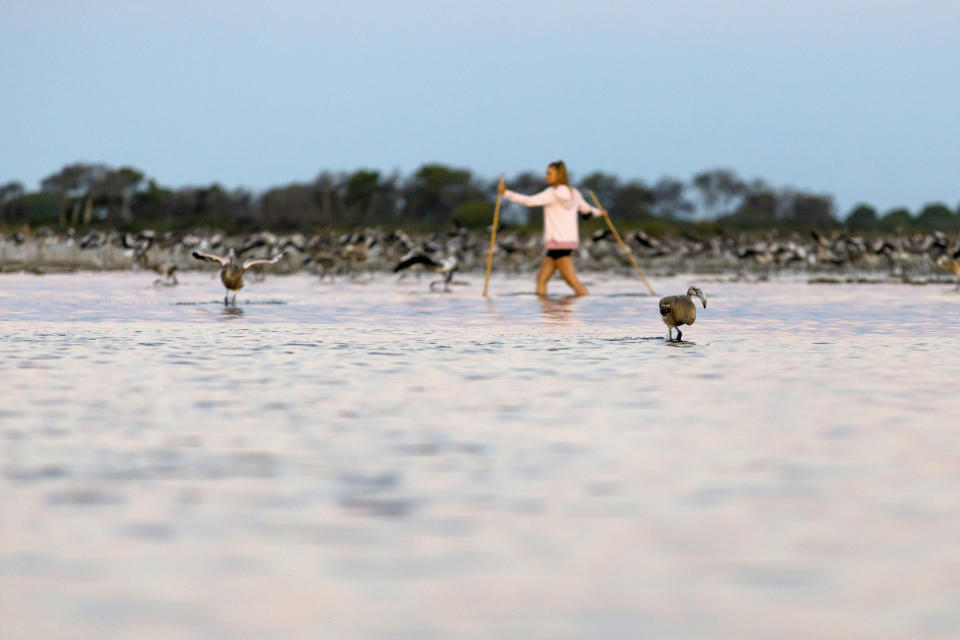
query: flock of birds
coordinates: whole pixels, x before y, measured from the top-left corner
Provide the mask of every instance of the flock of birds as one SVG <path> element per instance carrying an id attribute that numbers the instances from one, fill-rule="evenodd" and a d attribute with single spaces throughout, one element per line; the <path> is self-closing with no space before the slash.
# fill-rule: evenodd
<path id="1" fill-rule="evenodd" d="M 230 304 L 232 294 L 232 303 L 235 307 L 237 292 L 244 286 L 243 274 L 255 265 L 275 264 L 286 256 L 286 251 L 269 258 L 240 259 L 236 250 L 231 248 L 226 256 L 222 256 L 207 252 L 193 251 L 192 256 L 199 260 L 215 263 L 220 266 L 220 279 L 227 291 L 224 298 L 224 305 Z M 443 274 L 443 280 L 429 283 L 432 291 L 437 284 L 442 284 L 447 292 L 458 263 L 455 258 L 448 258 L 438 261 L 421 253 L 413 253 L 400 261 L 393 270 L 396 273 L 418 266 Z M 177 282 L 172 270 L 166 269 L 162 272 L 168 274 L 172 281 L 159 279 L 154 283 L 173 285 Z"/>
<path id="2" fill-rule="evenodd" d="M 267 260 L 274 264 L 283 259 L 282 272 L 291 273 L 302 269 L 314 272 L 321 280 L 339 275 L 352 278 L 389 268 L 396 273 L 429 271 L 440 275 L 440 279 L 430 284 L 431 290 L 441 285 L 449 292 L 454 274 L 464 263 L 473 269 L 479 254 L 477 241 L 464 228 L 450 234 L 435 234 L 417 243 L 401 230 L 386 234 L 376 230 L 343 234 L 316 234 L 309 238 L 299 233 L 281 237 L 269 232 L 260 232 L 239 240 L 221 233 L 161 234 L 148 230 L 136 234 L 93 230 L 79 237 L 72 229 L 61 235 L 43 227 L 30 237 L 21 232 L 5 237 L 0 233 L 0 267 L 10 266 L 42 273 L 47 268 L 91 267 L 102 269 L 118 269 L 116 257 L 119 253 L 127 256 L 129 267 L 135 270 L 148 270 L 157 273 L 156 285 L 173 286 L 178 283 L 177 271 L 191 266 L 187 256 L 224 265 L 231 264 L 228 272 L 238 274 Z M 4 251 L 5 247 L 22 248 L 33 247 L 32 262 L 14 252 Z M 74 251 L 65 261 L 62 250 L 57 255 L 51 252 L 51 248 L 70 249 Z M 223 276 L 232 281 L 236 276 Z"/>
<path id="3" fill-rule="evenodd" d="M 34 256 L 45 255 L 43 249 L 60 247 L 70 250 L 69 260 L 82 268 L 118 268 L 117 260 L 106 254 L 118 250 L 132 256 L 134 267 L 156 271 L 161 284 L 173 284 L 176 269 L 188 268 L 192 251 L 224 254 L 232 246 L 238 256 L 264 258 L 286 252 L 282 267 L 284 273 L 308 268 L 323 279 L 341 275 L 349 277 L 400 268 L 404 262 L 417 258 L 401 269 L 430 270 L 442 275 L 444 289 L 451 285 L 446 274 L 482 267 L 487 249 L 487 233 L 454 226 L 447 232 L 437 232 L 415 239 L 402 230 L 366 229 L 350 233 L 323 232 L 308 236 L 298 233 L 281 236 L 264 231 L 245 237 L 229 237 L 222 233 L 197 232 L 184 234 L 144 231 L 137 234 L 95 230 L 80 233 L 72 229 L 57 231 L 45 226 L 34 231 L 0 235 L 0 261 L 12 249 L 35 246 Z M 796 234 L 785 237 L 722 233 L 706 237 L 687 232 L 660 239 L 639 230 L 622 235 L 631 252 L 651 267 L 678 271 L 715 270 L 769 271 L 779 269 L 825 271 L 849 269 L 895 273 L 941 269 L 960 275 L 960 242 L 938 231 L 908 235 L 861 236 L 847 232 Z M 535 267 L 543 253 L 540 235 L 506 227 L 497 235 L 497 269 L 521 273 Z M 604 228 L 583 239 L 577 263 L 583 269 L 630 268 L 611 232 Z M 23 264 L 24 268 L 43 268 L 43 264 Z"/>
<path id="4" fill-rule="evenodd" d="M 235 307 L 237 292 L 244 286 L 243 274 L 254 265 L 275 264 L 287 254 L 282 252 L 270 258 L 240 260 L 235 250 L 231 248 L 226 257 L 194 250 L 193 257 L 203 261 L 217 263 L 220 267 L 220 279 L 227 291 L 224 298 L 224 306 L 230 305 L 232 296 L 232 303 Z M 676 330 L 677 334 L 676 341 L 682 341 L 681 326 L 694 324 L 696 317 L 696 308 L 692 297 L 698 298 L 705 309 L 707 305 L 706 295 L 697 287 L 690 287 L 685 295 L 669 296 L 659 299 L 659 309 L 662 321 L 668 328 L 667 341 L 673 340 L 672 331 Z M 421 266 L 445 275 L 443 280 L 430 283 L 430 289 L 442 282 L 447 291 L 457 264 L 455 257 L 437 261 L 421 253 L 416 253 L 401 260 L 394 269 L 395 273 L 417 266 Z"/>
<path id="5" fill-rule="evenodd" d="M 482 267 L 487 249 L 485 233 L 474 233 L 456 224 L 450 231 L 433 233 L 416 240 L 402 230 L 367 229 L 349 233 L 292 234 L 281 236 L 263 231 L 240 239 L 221 233 L 159 233 L 149 230 L 134 234 L 112 231 L 91 230 L 81 235 L 72 229 L 60 233 L 44 227 L 30 233 L 0 234 L 0 262 L 11 257 L 6 247 L 24 247 L 32 243 L 41 256 L 44 248 L 60 246 L 72 249 L 75 255 L 119 251 L 126 255 L 131 268 L 155 272 L 157 286 L 176 286 L 178 270 L 190 266 L 190 259 L 218 264 L 226 292 L 224 304 L 235 303 L 245 272 L 260 265 L 274 265 L 284 273 L 308 269 L 322 279 L 340 276 L 355 278 L 387 269 L 403 277 L 410 272 L 431 272 L 440 277 L 429 283 L 430 290 L 450 291 L 456 273 Z M 960 292 L 960 241 L 938 231 L 924 234 L 865 237 L 844 232 L 796 234 L 785 239 L 741 235 L 719 234 L 705 239 L 688 233 L 668 238 L 655 238 L 639 230 L 623 235 L 632 253 L 654 267 L 694 271 L 705 266 L 729 269 L 732 263 L 751 270 L 789 268 L 886 270 L 894 273 L 911 268 L 931 268 L 953 273 L 957 280 L 956 290 Z M 501 270 L 527 271 L 542 259 L 540 236 L 506 228 L 497 238 L 496 263 Z M 577 260 L 583 268 L 624 268 L 626 263 L 610 231 L 603 229 L 585 238 Z M 684 296 L 670 296 L 660 300 L 660 313 L 671 340 L 675 329 L 678 341 L 682 335 L 680 327 L 693 324 L 696 318 L 695 298 L 706 308 L 707 298 L 699 288 L 691 287 Z M 253 277 L 263 277 L 256 269 Z"/>
<path id="6" fill-rule="evenodd" d="M 89 234 L 80 241 L 81 250 L 116 244 L 129 251 L 135 268 L 151 270 L 159 274 L 155 284 L 169 286 L 177 284 L 176 274 L 180 256 L 186 248 L 195 259 L 220 264 L 221 279 L 228 291 L 234 293 L 243 286 L 242 277 L 244 272 L 256 265 L 284 263 L 284 271 L 288 273 L 302 269 L 312 270 L 321 280 L 339 275 L 354 278 L 382 269 L 385 261 L 397 273 L 426 271 L 439 274 L 440 279 L 430 283 L 431 291 L 440 285 L 449 292 L 455 273 L 464 261 L 474 267 L 473 255 L 476 241 L 465 230 L 445 237 L 431 237 L 417 244 L 402 229 L 389 234 L 372 230 L 346 234 L 336 237 L 318 234 L 309 239 L 301 233 L 282 237 L 268 232 L 255 233 L 238 244 L 220 233 L 207 236 L 189 234 L 175 239 L 168 233 L 159 244 L 155 232 L 148 231 L 137 234 Z M 150 250 L 158 243 L 164 252 L 158 260 Z"/>

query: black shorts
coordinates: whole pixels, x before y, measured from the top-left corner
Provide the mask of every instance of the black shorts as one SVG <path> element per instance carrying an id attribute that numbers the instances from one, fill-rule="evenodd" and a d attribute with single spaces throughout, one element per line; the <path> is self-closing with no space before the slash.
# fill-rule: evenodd
<path id="1" fill-rule="evenodd" d="M 573 250 L 569 249 L 552 249 L 546 251 L 546 256 L 555 260 L 561 258 L 566 257 L 570 257 Z"/>

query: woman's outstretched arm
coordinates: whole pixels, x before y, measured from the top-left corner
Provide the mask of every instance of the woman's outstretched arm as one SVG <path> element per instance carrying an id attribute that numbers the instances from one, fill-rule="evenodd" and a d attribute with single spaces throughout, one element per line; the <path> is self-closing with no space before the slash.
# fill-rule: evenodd
<path id="1" fill-rule="evenodd" d="M 505 190 L 503 194 L 505 198 L 511 201 L 528 207 L 543 206 L 550 204 L 556 199 L 553 189 L 548 187 L 548 188 L 534 195 L 530 196 L 525 195 L 509 190 Z"/>

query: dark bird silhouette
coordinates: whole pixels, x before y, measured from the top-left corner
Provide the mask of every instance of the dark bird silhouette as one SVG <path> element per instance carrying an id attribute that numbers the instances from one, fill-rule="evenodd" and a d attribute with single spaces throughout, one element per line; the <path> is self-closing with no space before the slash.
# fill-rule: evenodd
<path id="1" fill-rule="evenodd" d="M 233 305 L 236 306 L 236 294 L 244 286 L 243 275 L 246 270 L 255 265 L 262 264 L 274 264 L 285 256 L 285 252 L 268 259 L 253 259 L 242 262 L 238 259 L 234 250 L 231 248 L 227 256 L 223 257 L 212 254 L 195 251 L 191 254 L 197 259 L 220 264 L 220 277 L 222 282 L 227 290 L 223 304 L 228 305 L 229 294 L 233 291 Z"/>
<path id="2" fill-rule="evenodd" d="M 668 340 L 672 340 L 672 331 L 675 327 L 677 331 L 677 342 L 683 338 L 679 326 L 684 325 L 692 325 L 696 319 L 696 310 L 692 297 L 698 297 L 705 309 L 707 305 L 707 299 L 704 293 L 697 287 L 690 287 L 685 295 L 669 296 L 660 299 L 659 306 L 661 318 L 668 328 Z"/>
<path id="3" fill-rule="evenodd" d="M 613 241 L 614 239 L 613 233 L 608 229 L 598 229 L 591 234 L 591 238 L 593 242 L 609 241 Z"/>
<path id="4" fill-rule="evenodd" d="M 81 250 L 98 248 L 105 243 L 105 235 L 96 231 L 89 231 L 81 240 L 79 245 Z"/>
<path id="5" fill-rule="evenodd" d="M 440 260 L 435 259 L 422 253 L 417 253 L 402 260 L 396 266 L 393 271 L 397 273 L 416 265 L 420 265 L 424 268 L 439 274 L 443 275 L 443 279 L 429 283 L 430 290 L 433 290 L 435 286 L 442 283 L 445 291 L 449 293 L 451 283 L 454 273 L 457 269 L 458 263 L 456 258 L 451 256 Z"/>

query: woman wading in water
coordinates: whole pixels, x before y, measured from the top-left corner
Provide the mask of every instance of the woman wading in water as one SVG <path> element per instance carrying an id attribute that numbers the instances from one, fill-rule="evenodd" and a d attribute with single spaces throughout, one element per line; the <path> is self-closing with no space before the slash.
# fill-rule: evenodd
<path id="1" fill-rule="evenodd" d="M 588 295 L 587 289 L 578 279 L 571 257 L 572 252 L 578 248 L 579 240 L 577 213 L 595 216 L 606 215 L 606 211 L 587 204 L 580 191 L 569 186 L 566 166 L 561 160 L 548 164 L 546 174 L 547 188 L 538 194 L 530 196 L 520 194 L 501 187 L 500 193 L 510 201 L 529 207 L 542 206 L 544 211 L 544 242 L 546 253 L 537 275 L 536 293 L 540 296 L 547 296 L 547 283 L 555 271 L 559 271 L 562 277 L 577 295 Z"/>

